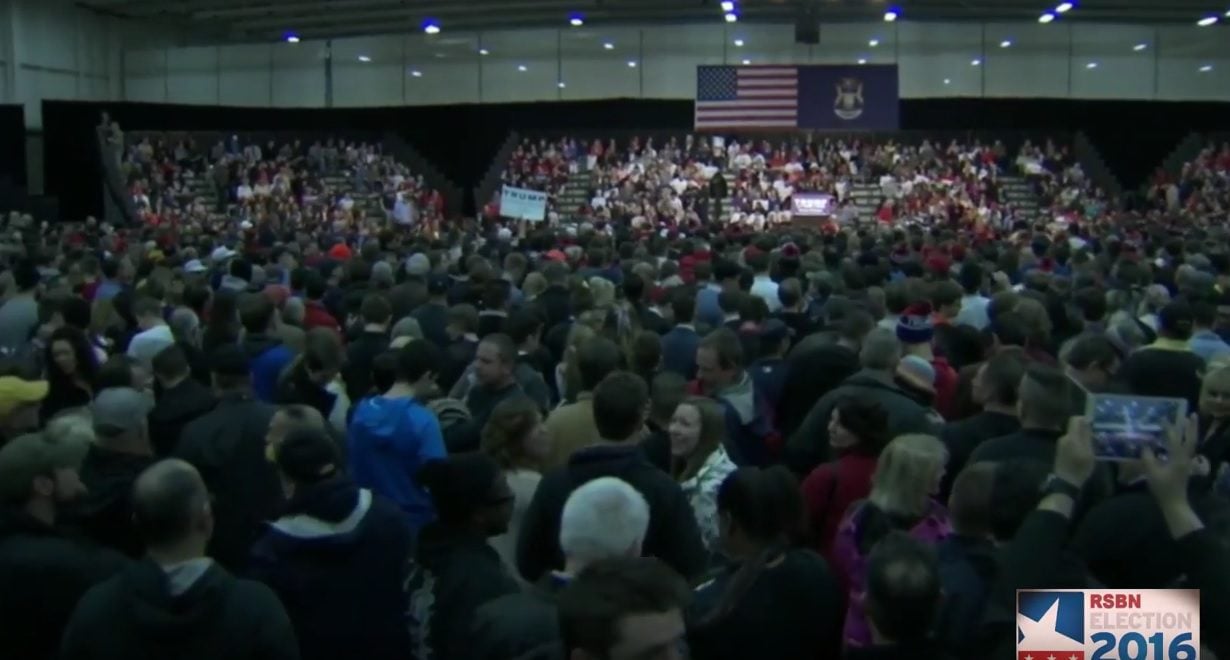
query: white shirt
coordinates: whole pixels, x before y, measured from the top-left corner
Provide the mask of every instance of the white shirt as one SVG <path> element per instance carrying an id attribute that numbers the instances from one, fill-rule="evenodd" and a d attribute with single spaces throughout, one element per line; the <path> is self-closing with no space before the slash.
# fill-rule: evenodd
<path id="1" fill-rule="evenodd" d="M 766 303 L 770 312 L 771 313 L 779 311 L 781 307 L 781 303 L 778 294 L 779 285 L 775 282 L 767 275 L 756 275 L 750 291 L 752 295 L 762 298 Z"/>
<path id="2" fill-rule="evenodd" d="M 148 366 L 159 352 L 175 343 L 175 339 L 169 326 L 161 324 L 136 334 L 130 341 L 127 353 L 130 357 Z"/>
<path id="3" fill-rule="evenodd" d="M 989 319 L 987 311 L 991 299 L 979 294 L 962 296 L 961 308 L 955 319 L 956 323 L 972 326 L 980 330 L 989 327 Z"/>

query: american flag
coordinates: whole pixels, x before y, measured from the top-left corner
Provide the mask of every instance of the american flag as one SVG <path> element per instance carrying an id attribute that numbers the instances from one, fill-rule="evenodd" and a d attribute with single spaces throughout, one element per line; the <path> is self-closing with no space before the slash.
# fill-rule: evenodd
<path id="1" fill-rule="evenodd" d="M 698 129 L 750 128 L 798 128 L 798 68 L 791 66 L 699 66 L 697 73 L 697 89 L 694 126 Z"/>

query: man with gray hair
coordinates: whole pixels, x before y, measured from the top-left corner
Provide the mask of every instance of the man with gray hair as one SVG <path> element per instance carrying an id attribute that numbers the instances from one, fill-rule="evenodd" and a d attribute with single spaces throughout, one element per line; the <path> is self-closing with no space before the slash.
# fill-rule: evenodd
<path id="1" fill-rule="evenodd" d="M 867 334 L 859 353 L 861 370 L 848 377 L 837 387 L 823 396 L 815 403 L 799 428 L 789 439 L 786 449 L 787 464 L 799 474 L 806 474 L 817 465 L 829 458 L 828 427 L 834 409 L 840 401 L 851 398 L 873 401 L 881 406 L 888 416 L 889 437 L 912 433 L 935 434 L 940 422 L 931 410 L 918 402 L 895 383 L 895 372 L 902 355 L 902 348 L 893 331 L 877 327 Z"/>
<path id="2" fill-rule="evenodd" d="M 559 638 L 555 596 L 589 565 L 602 560 L 640 556 L 650 520 L 649 505 L 642 494 L 626 482 L 614 477 L 600 477 L 581 486 L 567 498 L 561 518 L 559 540 L 565 558 L 564 569 L 547 574 L 528 591 L 502 596 L 482 606 L 476 614 L 473 635 L 475 652 L 471 657 L 477 660 L 500 660 L 517 657 L 553 642 Z"/>

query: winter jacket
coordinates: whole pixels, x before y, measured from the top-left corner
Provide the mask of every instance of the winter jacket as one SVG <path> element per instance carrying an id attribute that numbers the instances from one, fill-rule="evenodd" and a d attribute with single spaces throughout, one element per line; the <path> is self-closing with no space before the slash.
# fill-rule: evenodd
<path id="1" fill-rule="evenodd" d="M 418 531 L 435 518 L 435 511 L 429 495 L 417 482 L 417 473 L 428 461 L 445 457 L 446 453 L 439 423 L 435 415 L 415 399 L 374 396 L 364 400 L 358 406 L 349 425 L 348 456 L 350 473 L 356 484 L 392 500 L 401 510 L 412 530 Z"/>
<path id="2" fill-rule="evenodd" d="M 153 457 L 111 450 L 96 444 L 91 444 L 80 469 L 80 478 L 87 492 L 75 501 L 68 517 L 69 524 L 79 529 L 94 542 L 122 553 L 136 559 L 144 554 L 145 546 L 132 522 L 130 498 L 134 482 L 141 473 L 155 461 Z"/>
<path id="3" fill-rule="evenodd" d="M 737 467 L 729 458 L 725 449 L 720 446 L 708 456 L 695 475 L 684 481 L 680 485 L 694 513 L 705 548 L 712 553 L 718 551 L 717 542 L 719 534 L 718 526 L 717 493 L 723 482 Z"/>
<path id="4" fill-rule="evenodd" d="M 777 433 L 773 424 L 773 413 L 759 395 L 752 379 L 746 372 L 742 372 L 739 381 L 714 393 L 712 397 L 724 405 L 726 428 L 725 445 L 732 461 L 739 466 L 766 466 L 776 457 L 780 450 Z"/>
<path id="5" fill-rule="evenodd" d="M 259 400 L 266 402 L 274 402 L 279 381 L 283 372 L 294 359 L 294 352 L 277 338 L 259 334 L 249 334 L 244 337 L 241 345 L 249 360 L 254 393 Z"/>
<path id="6" fill-rule="evenodd" d="M 839 527 L 851 504 L 863 500 L 870 494 L 872 477 L 877 465 L 877 457 L 858 453 L 847 453 L 834 461 L 818 465 L 804 480 L 801 487 L 809 528 L 817 551 L 827 558 L 831 558 L 832 545 Z"/>
<path id="7" fill-rule="evenodd" d="M 521 533 L 517 543 L 517 561 L 522 577 L 533 582 L 550 570 L 562 568 L 563 558 L 559 545 L 560 518 L 567 498 L 578 487 L 596 478 L 609 476 L 624 480 L 638 490 L 647 500 L 650 510 L 650 522 L 643 548 L 643 554 L 660 558 L 686 578 L 697 577 L 705 568 L 706 556 L 694 514 L 679 485 L 645 459 L 638 446 L 609 443 L 581 449 L 573 454 L 566 465 L 545 474 L 523 519 Z"/>
<path id="8" fill-rule="evenodd" d="M 283 603 L 293 624 L 303 660 L 343 660 L 353 657 L 355 640 L 363 639 L 366 658 L 396 660 L 410 656 L 402 586 L 412 543 L 411 531 L 400 510 L 392 503 L 366 489 L 358 489 L 348 477 L 340 476 L 298 490 L 279 518 L 271 522 L 253 549 L 250 576 L 269 586 Z"/>
<path id="9" fill-rule="evenodd" d="M 551 572 L 525 591 L 504 595 L 481 606 L 475 614 L 472 630 L 472 660 L 503 660 L 517 658 L 558 640 L 560 634 L 555 600 L 559 592 L 569 581 L 567 577 Z"/>
<path id="10" fill-rule="evenodd" d="M 63 635 L 62 660 L 158 660 L 171 657 L 180 660 L 298 660 L 299 654 L 293 628 L 281 603 L 268 587 L 253 581 L 237 579 L 220 566 L 204 557 L 184 566 L 185 571 L 206 569 L 180 593 L 165 569 L 148 559 L 133 564 L 123 572 L 90 590 L 80 601 Z"/>
<path id="11" fill-rule="evenodd" d="M 217 405 L 217 399 L 210 388 L 192 378 L 188 378 L 172 387 L 162 391 L 148 417 L 150 438 L 156 455 L 161 457 L 169 455 L 173 451 L 181 436 L 184 428 L 188 423 L 212 410 Z"/>
<path id="12" fill-rule="evenodd" d="M 958 657 L 973 660 L 978 657 L 977 649 L 983 616 L 991 588 L 998 574 L 998 554 L 990 539 L 966 537 L 954 535 L 942 540 L 937 547 L 943 601 L 936 623 L 935 635 L 944 647 Z"/>

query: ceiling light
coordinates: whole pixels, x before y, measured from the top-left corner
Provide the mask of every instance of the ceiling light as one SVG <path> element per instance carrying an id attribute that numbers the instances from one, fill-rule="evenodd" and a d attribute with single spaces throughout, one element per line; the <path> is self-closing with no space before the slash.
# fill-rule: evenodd
<path id="1" fill-rule="evenodd" d="M 981 65 L 983 60 L 979 59 L 975 59 L 971 61 L 971 65 L 976 67 Z"/>
<path id="2" fill-rule="evenodd" d="M 1199 71 L 1203 73 L 1211 72 L 1213 69 L 1213 65 L 1205 65 L 1200 67 Z"/>
<path id="3" fill-rule="evenodd" d="M 740 39 L 735 39 L 733 42 L 734 46 L 739 47 L 745 46 L 744 45 L 744 40 Z"/>
<path id="4" fill-rule="evenodd" d="M 361 62 L 368 63 L 372 61 L 372 57 L 365 55 L 359 55 L 357 59 Z"/>
<path id="5" fill-rule="evenodd" d="M 527 69 L 526 65 L 518 65 L 517 69 L 518 69 L 519 72 L 525 72 L 528 70 Z"/>
<path id="6" fill-rule="evenodd" d="M 423 29 L 426 34 L 438 34 L 441 29 L 439 23 L 433 19 L 428 19 L 423 22 Z"/>
<path id="7" fill-rule="evenodd" d="M 1230 10 L 1227 10 L 1225 13 L 1225 15 L 1226 17 L 1230 17 Z"/>
<path id="8" fill-rule="evenodd" d="M 751 61 L 748 59 L 743 59 L 741 63 L 743 64 L 741 65 L 747 66 L 751 64 Z"/>
<path id="9" fill-rule="evenodd" d="M 630 68 L 634 68 L 637 66 L 637 62 L 633 60 L 629 60 L 626 65 Z"/>
<path id="10" fill-rule="evenodd" d="M 1055 7 L 1055 12 L 1060 13 L 1064 13 L 1072 9 L 1074 6 L 1072 2 L 1061 2 Z"/>
<path id="11" fill-rule="evenodd" d="M 485 56 L 490 54 L 489 50 L 485 48 L 481 48 L 479 51 L 479 54 Z"/>
<path id="12" fill-rule="evenodd" d="M 1098 63 L 1096 62 L 1090 62 L 1086 64 L 1086 69 L 1092 70 L 1098 68 Z"/>
<path id="13" fill-rule="evenodd" d="M 856 62 L 860 65 L 865 65 L 868 61 L 864 58 L 859 58 Z"/>
<path id="14" fill-rule="evenodd" d="M 734 2 L 730 0 L 723 0 L 720 4 L 722 11 L 728 13 L 734 11 Z"/>
<path id="15" fill-rule="evenodd" d="M 874 39 L 869 40 L 868 45 L 873 48 L 878 46 L 880 42 L 879 41 L 878 39 Z"/>
<path id="16" fill-rule="evenodd" d="M 569 19 L 569 23 L 574 27 L 581 27 L 584 23 L 583 16 L 579 14 L 572 14 Z"/>
<path id="17" fill-rule="evenodd" d="M 1140 44 L 1135 45 L 1133 49 L 1134 51 L 1139 52 L 1146 50 L 1148 46 L 1144 43 L 1140 43 Z"/>
<path id="18" fill-rule="evenodd" d="M 738 16 L 735 13 L 731 12 L 725 14 L 725 21 L 728 23 L 733 23 L 738 20 Z"/>
<path id="19" fill-rule="evenodd" d="M 615 46 L 614 45 L 614 44 L 610 42 L 607 42 L 603 44 L 603 48 L 606 50 L 613 50 Z"/>
<path id="20" fill-rule="evenodd" d="M 417 77 L 422 77 L 422 72 L 417 70 L 413 70 L 412 72 L 411 70 L 411 76 L 414 77 L 419 78 Z"/>
<path id="21" fill-rule="evenodd" d="M 1012 46 L 1012 41 L 1010 40 L 1003 40 L 1000 44 L 1001 49 L 1002 48 L 1008 48 Z"/>
<path id="22" fill-rule="evenodd" d="M 566 87 L 565 81 L 561 81 L 557 83 L 558 88 L 562 89 Z"/>
<path id="23" fill-rule="evenodd" d="M 899 10 L 894 7 L 886 10 L 883 16 L 885 22 L 892 22 L 896 21 L 899 16 Z"/>
<path id="24" fill-rule="evenodd" d="M 1207 17 L 1200 19 L 1197 23 L 1198 26 L 1205 27 L 1210 26 L 1218 22 L 1219 18 L 1216 16 L 1207 16 Z"/>
<path id="25" fill-rule="evenodd" d="M 947 78 L 946 77 L 943 81 L 944 86 L 945 85 L 949 85 L 951 84 L 951 80 Z"/>
<path id="26" fill-rule="evenodd" d="M 299 43 L 300 39 L 297 35 L 293 34 L 287 34 L 285 37 L 285 41 L 288 43 Z"/>
<path id="27" fill-rule="evenodd" d="M 1055 14 L 1048 12 L 1043 14 L 1039 17 L 1038 22 L 1045 24 L 1052 22 L 1055 18 Z"/>

